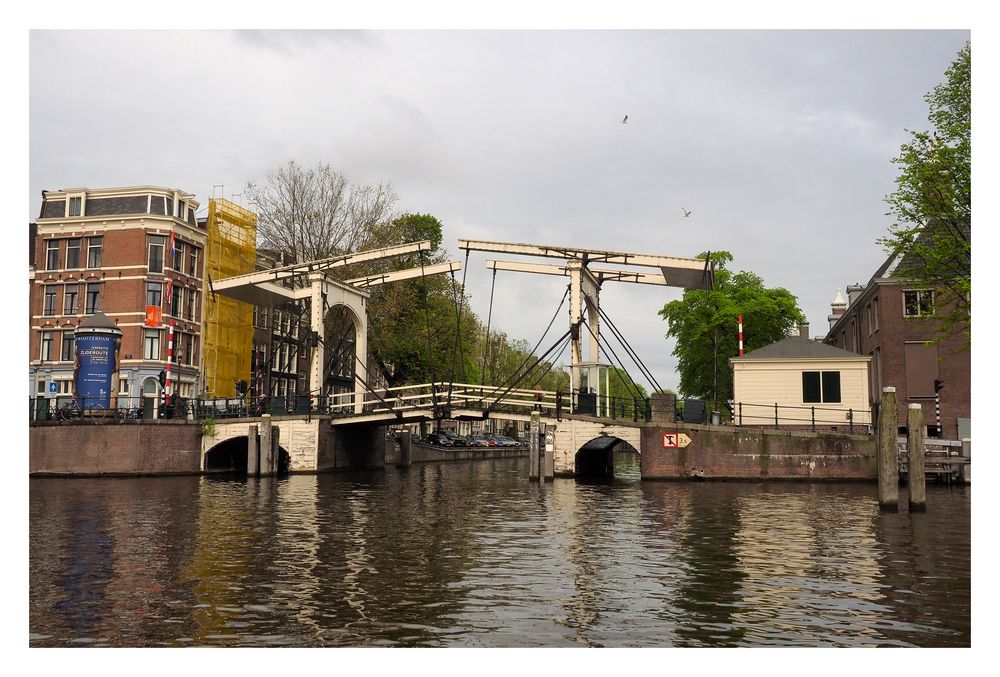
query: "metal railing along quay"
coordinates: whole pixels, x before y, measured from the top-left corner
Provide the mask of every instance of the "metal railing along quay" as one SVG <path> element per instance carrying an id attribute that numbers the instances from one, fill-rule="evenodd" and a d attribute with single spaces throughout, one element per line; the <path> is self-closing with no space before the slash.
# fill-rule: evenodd
<path id="1" fill-rule="evenodd" d="M 81 422 L 91 420 L 120 421 L 162 419 L 220 419 L 286 415 L 343 417 L 380 415 L 404 416 L 408 413 L 447 419 L 456 411 L 529 415 L 533 412 L 558 419 L 567 414 L 583 415 L 648 423 L 652 418 L 651 399 L 634 397 L 601 397 L 590 393 L 501 388 L 492 386 L 455 383 L 425 383 L 416 385 L 371 390 L 358 399 L 353 391 L 323 396 L 303 394 L 293 396 L 168 398 L 143 396 L 112 398 L 109 407 L 95 400 L 70 396 L 29 398 L 29 422 Z M 674 418 L 677 422 L 759 428 L 867 434 L 871 432 L 873 419 L 870 411 L 838 408 L 686 399 L 677 401 Z"/>

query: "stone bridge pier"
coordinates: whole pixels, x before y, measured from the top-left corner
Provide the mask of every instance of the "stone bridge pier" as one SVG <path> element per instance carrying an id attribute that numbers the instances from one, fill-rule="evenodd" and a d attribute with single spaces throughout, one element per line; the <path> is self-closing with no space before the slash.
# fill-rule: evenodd
<path id="1" fill-rule="evenodd" d="M 604 422 L 598 420 L 579 418 L 564 418 L 560 421 L 546 420 L 546 431 L 553 431 L 553 471 L 555 476 L 598 475 L 612 475 L 611 455 L 615 449 L 633 451 L 641 453 L 641 429 L 623 424 Z"/>
<path id="2" fill-rule="evenodd" d="M 261 459 L 267 451 L 252 441 L 252 433 L 255 428 L 260 440 L 264 439 L 263 429 L 270 423 L 273 437 L 278 439 L 274 467 L 279 472 L 312 473 L 351 468 L 382 468 L 385 462 L 386 427 L 376 425 L 333 427 L 329 416 L 311 416 L 292 415 L 281 416 L 216 420 L 212 434 L 203 434 L 201 449 L 201 471 L 246 471 L 248 462 L 256 451 Z"/>

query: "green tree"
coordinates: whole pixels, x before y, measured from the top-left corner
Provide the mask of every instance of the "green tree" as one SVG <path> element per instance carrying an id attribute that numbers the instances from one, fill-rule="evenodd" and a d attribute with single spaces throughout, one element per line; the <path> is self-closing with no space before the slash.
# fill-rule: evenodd
<path id="1" fill-rule="evenodd" d="M 939 333 L 946 335 L 964 331 L 968 343 L 971 317 L 971 79 L 971 46 L 967 43 L 945 73 L 945 81 L 926 95 L 932 131 L 908 131 L 911 137 L 893 161 L 900 169 L 896 191 L 886 197 L 890 215 L 897 219 L 888 236 L 879 240 L 890 254 L 903 254 L 895 275 L 936 291 L 935 308 L 941 320 Z"/>
<path id="2" fill-rule="evenodd" d="M 686 289 L 682 298 L 666 304 L 659 313 L 667 323 L 666 336 L 676 338 L 676 345 L 672 354 L 678 358 L 679 390 L 684 396 L 716 401 L 728 399 L 732 397 L 732 375 L 728 362 L 728 358 L 738 356 L 738 318 L 742 314 L 744 325 L 744 351 L 748 352 L 785 338 L 791 328 L 805 319 L 798 306 L 796 297 L 783 288 L 767 288 L 759 275 L 744 271 L 733 273 L 726 266 L 734 259 L 728 251 L 713 252 L 710 257 L 715 266 L 714 287 L 708 290 Z M 709 254 L 703 253 L 698 256 L 704 260 Z"/>
<path id="3" fill-rule="evenodd" d="M 475 358 L 478 333 L 478 320 L 472 311 L 457 279 L 453 275 L 439 274 L 375 286 L 369 305 L 369 338 L 374 367 L 380 369 L 390 386 L 438 381 L 463 380 L 479 376 Z M 370 242 L 373 247 L 385 247 L 417 241 L 430 240 L 431 251 L 376 262 L 364 267 L 351 267 L 350 277 L 371 274 L 384 270 L 415 268 L 446 261 L 449 255 L 441 247 L 444 227 L 437 218 L 428 214 L 405 213 L 372 229 Z"/>

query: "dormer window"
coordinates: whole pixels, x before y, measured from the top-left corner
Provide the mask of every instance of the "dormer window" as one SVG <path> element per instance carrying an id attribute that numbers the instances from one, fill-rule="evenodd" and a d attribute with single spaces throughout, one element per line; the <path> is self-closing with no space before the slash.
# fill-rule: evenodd
<path id="1" fill-rule="evenodd" d="M 83 212 L 83 195 L 70 195 L 67 201 L 67 217 L 82 216 Z"/>

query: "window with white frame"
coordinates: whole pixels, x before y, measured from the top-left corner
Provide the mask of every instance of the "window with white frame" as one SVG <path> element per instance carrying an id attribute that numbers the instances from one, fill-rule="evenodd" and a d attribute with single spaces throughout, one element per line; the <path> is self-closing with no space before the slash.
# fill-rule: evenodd
<path id="1" fill-rule="evenodd" d="M 144 348 L 143 357 L 147 360 L 160 360 L 160 330 L 144 330 Z"/>
<path id="2" fill-rule="evenodd" d="M 40 360 L 43 361 L 51 361 L 52 357 L 54 338 L 54 332 L 50 331 L 41 331 Z"/>
<path id="3" fill-rule="evenodd" d="M 73 390 L 73 381 L 69 379 L 65 379 L 57 381 L 58 385 L 57 388 L 58 394 L 63 395 L 72 394 Z"/>
<path id="4" fill-rule="evenodd" d="M 67 211 L 67 216 L 71 217 L 76 216 L 82 216 L 82 210 L 83 200 L 82 196 L 70 196 L 68 200 Z"/>
<path id="5" fill-rule="evenodd" d="M 253 325 L 256 327 L 267 328 L 268 314 L 268 308 L 265 306 L 256 306 L 255 304 L 253 312 Z"/>
<path id="6" fill-rule="evenodd" d="M 102 283 L 87 283 L 86 293 L 85 314 L 93 314 L 101 310 L 100 298 L 101 294 Z"/>
<path id="7" fill-rule="evenodd" d="M 44 290 L 43 315 L 49 316 L 56 315 L 56 305 L 57 287 L 54 285 L 45 285 Z"/>
<path id="8" fill-rule="evenodd" d="M 184 251 L 185 247 L 183 242 L 179 241 L 175 241 L 171 266 L 174 270 L 181 271 L 183 267 L 184 255 Z"/>
<path id="9" fill-rule="evenodd" d="M 61 361 L 73 361 L 75 358 L 74 348 L 75 344 L 75 335 L 73 331 L 64 331 L 62 335 L 61 356 Z"/>
<path id="10" fill-rule="evenodd" d="M 124 396 L 130 396 L 130 382 L 128 377 L 119 375 L 119 387 L 118 394 Z"/>
<path id="11" fill-rule="evenodd" d="M 78 304 L 79 286 L 75 283 L 70 284 L 66 284 L 64 288 L 64 294 L 63 315 L 74 315 L 78 313 Z"/>
<path id="12" fill-rule="evenodd" d="M 102 265 L 102 260 L 103 236 L 87 237 L 87 268 L 100 268 Z"/>
<path id="13" fill-rule="evenodd" d="M 80 269 L 81 238 L 72 238 L 67 240 L 66 261 L 66 269 Z"/>
<path id="14" fill-rule="evenodd" d="M 158 307 L 162 305 L 162 283 L 158 282 L 147 282 L 146 287 L 146 306 L 156 306 Z"/>
<path id="15" fill-rule="evenodd" d="M 933 290 L 903 290 L 903 313 L 904 317 L 925 317 L 934 315 L 934 294 Z"/>
<path id="16" fill-rule="evenodd" d="M 171 315 L 175 317 L 180 317 L 181 310 L 183 306 L 182 303 L 182 297 L 184 294 L 184 288 L 173 284 L 171 292 L 170 304 L 171 308 Z"/>
<path id="17" fill-rule="evenodd" d="M 59 240 L 48 240 L 46 243 L 46 270 L 55 270 L 59 269 Z"/>
<path id="18" fill-rule="evenodd" d="M 164 264 L 165 236 L 161 235 L 149 235 L 148 242 L 148 250 L 149 254 L 148 259 L 148 268 L 149 272 L 158 273 L 162 273 Z"/>
<path id="19" fill-rule="evenodd" d="M 197 247 L 191 246 L 188 261 L 188 275 L 195 277 L 197 276 L 197 266 L 199 251 Z"/>

